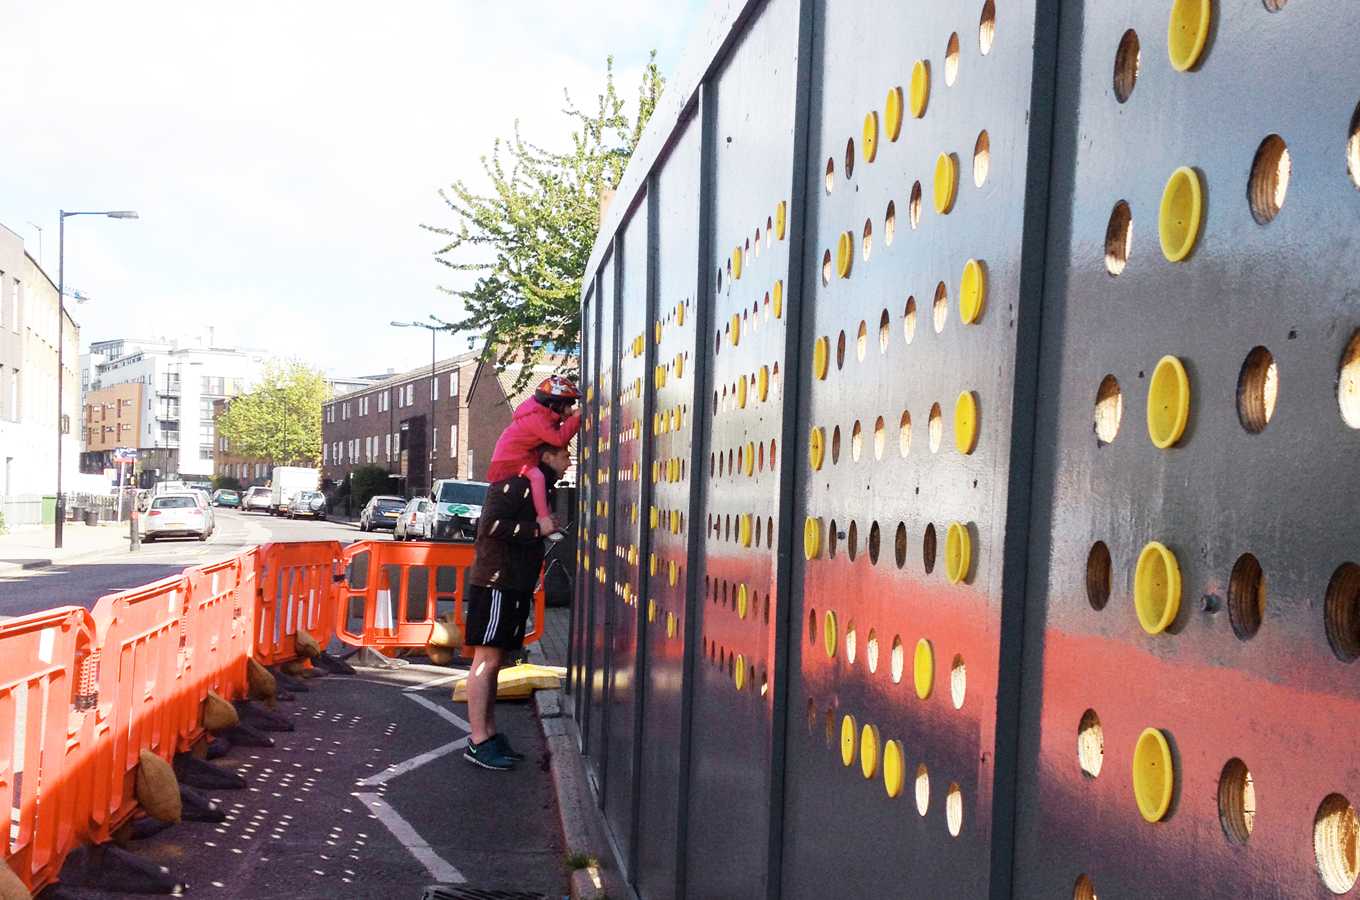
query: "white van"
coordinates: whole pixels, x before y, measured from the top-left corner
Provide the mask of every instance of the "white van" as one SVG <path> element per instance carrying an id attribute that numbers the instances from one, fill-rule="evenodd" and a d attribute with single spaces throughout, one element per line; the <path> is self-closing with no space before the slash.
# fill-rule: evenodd
<path id="1" fill-rule="evenodd" d="M 275 467 L 272 472 L 269 511 L 272 515 L 287 514 L 293 496 L 300 491 L 316 491 L 320 486 L 320 471 L 314 468 L 294 467 Z"/>

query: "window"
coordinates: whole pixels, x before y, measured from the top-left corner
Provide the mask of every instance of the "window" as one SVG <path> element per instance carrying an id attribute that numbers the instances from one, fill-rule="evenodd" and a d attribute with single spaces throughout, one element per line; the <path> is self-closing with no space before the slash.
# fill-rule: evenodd
<path id="1" fill-rule="evenodd" d="M 323 445 L 323 465 L 328 465 L 330 456 L 329 449 L 329 445 Z"/>
<path id="2" fill-rule="evenodd" d="M 406 405 L 412 405 L 414 402 L 414 383 L 406 385 Z"/>
<path id="3" fill-rule="evenodd" d="M 200 445 L 200 459 L 212 460 L 213 448 L 211 443 Z"/>
<path id="4" fill-rule="evenodd" d="M 430 451 L 432 457 L 437 450 L 437 437 L 438 433 L 436 429 L 431 428 L 431 444 Z"/>
<path id="5" fill-rule="evenodd" d="M 351 405 L 349 401 L 345 401 L 342 403 L 341 416 L 342 420 L 348 420 L 351 416 Z"/>
<path id="6" fill-rule="evenodd" d="M 389 432 L 384 435 L 385 453 L 386 459 L 389 463 L 391 460 L 392 436 Z"/>
<path id="7" fill-rule="evenodd" d="M 455 459 L 457 455 L 458 437 L 458 424 L 450 425 L 449 452 L 450 459 Z"/>
<path id="8" fill-rule="evenodd" d="M 460 392 L 460 369 L 454 369 L 449 374 L 449 395 L 451 399 L 457 400 Z"/>
<path id="9" fill-rule="evenodd" d="M 359 415 L 364 416 L 368 414 L 368 405 L 369 399 L 367 396 L 359 398 Z"/>
<path id="10" fill-rule="evenodd" d="M 437 400 L 439 396 L 438 385 L 439 384 L 437 376 L 431 378 L 430 385 L 430 393 L 432 401 Z"/>

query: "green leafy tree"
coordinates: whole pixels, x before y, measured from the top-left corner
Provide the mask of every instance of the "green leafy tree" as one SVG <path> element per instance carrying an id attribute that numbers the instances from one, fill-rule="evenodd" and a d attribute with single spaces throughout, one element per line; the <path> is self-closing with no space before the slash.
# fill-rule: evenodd
<path id="1" fill-rule="evenodd" d="M 275 465 L 318 465 L 321 454 L 322 405 L 331 397 L 331 388 L 321 373 L 297 362 L 268 365 L 260 383 L 254 390 L 231 401 L 218 423 L 219 434 L 228 439 L 232 452 L 268 460 Z"/>
<path id="2" fill-rule="evenodd" d="M 214 475 L 211 480 L 212 487 L 216 490 L 219 489 L 241 491 L 243 487 L 239 479 L 233 476 L 223 475 Z"/>
<path id="3" fill-rule="evenodd" d="M 457 220 L 452 226 L 423 225 L 449 241 L 434 253 L 438 262 L 460 273 L 478 273 L 471 288 L 440 288 L 463 301 L 463 317 L 446 323 L 449 330 L 485 335 L 484 353 L 500 367 L 516 362 L 524 363 L 518 388 L 532 377 L 531 365 L 551 349 L 569 352 L 578 347 L 580 326 L 579 299 L 585 270 L 599 227 L 602 208 L 614 191 L 665 86 L 653 52 L 641 78 L 633 109 L 616 90 L 612 56 L 607 60 L 605 84 L 593 110 L 582 110 L 564 90 L 564 114 L 574 122 L 570 150 L 558 153 L 524 140 L 517 120 L 513 139 L 495 141 L 491 155 L 480 160 L 491 190 L 482 194 L 461 179 L 439 193 Z"/>
<path id="4" fill-rule="evenodd" d="M 350 478 L 350 487 L 352 498 L 352 508 L 357 512 L 363 508 L 374 495 L 380 494 L 390 491 L 391 476 L 382 466 L 366 465 L 354 469 Z"/>

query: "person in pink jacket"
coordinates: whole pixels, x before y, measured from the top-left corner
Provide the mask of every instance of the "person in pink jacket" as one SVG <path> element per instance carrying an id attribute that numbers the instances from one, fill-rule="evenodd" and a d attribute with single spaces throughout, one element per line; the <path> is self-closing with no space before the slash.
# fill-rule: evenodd
<path id="1" fill-rule="evenodd" d="M 487 475 L 488 482 L 495 482 L 523 474 L 529 479 L 533 503 L 540 533 L 552 540 L 561 540 L 563 535 L 550 514 L 544 477 L 537 463 L 537 449 L 544 444 L 565 448 L 580 429 L 580 412 L 572 409 L 582 396 L 575 384 L 565 377 L 554 375 L 542 380 L 533 395 L 521 403 L 514 413 L 511 424 L 505 429 L 495 445 Z"/>

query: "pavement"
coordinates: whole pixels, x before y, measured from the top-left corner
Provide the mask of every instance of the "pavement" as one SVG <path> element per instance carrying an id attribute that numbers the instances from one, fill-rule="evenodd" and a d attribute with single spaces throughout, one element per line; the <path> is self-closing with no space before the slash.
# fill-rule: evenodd
<path id="1" fill-rule="evenodd" d="M 98 555 L 117 548 L 126 548 L 128 544 L 128 527 L 126 523 L 89 526 L 82 523 L 66 523 L 63 530 L 63 548 L 54 549 L 54 525 L 29 525 L 13 527 L 0 536 L 0 574 L 18 570 L 42 568 L 59 562 L 63 563 L 91 555 Z"/>

